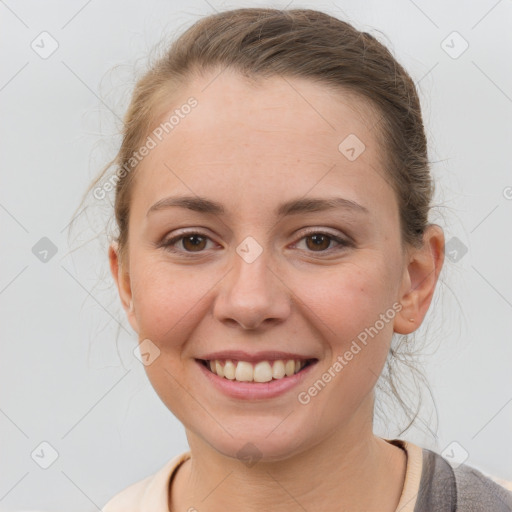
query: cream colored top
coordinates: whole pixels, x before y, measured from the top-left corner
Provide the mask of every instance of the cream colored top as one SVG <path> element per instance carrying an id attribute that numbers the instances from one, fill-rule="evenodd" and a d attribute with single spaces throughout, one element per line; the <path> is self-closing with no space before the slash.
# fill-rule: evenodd
<path id="1" fill-rule="evenodd" d="M 102 508 L 102 512 L 169 512 L 168 505 L 169 485 L 176 471 L 180 465 L 191 457 L 190 452 L 185 452 L 173 458 L 168 462 L 157 472 L 131 485 L 116 495 Z M 395 512 L 414 512 L 421 480 L 423 459 L 423 452 L 421 446 L 402 440 L 385 440 L 404 449 L 407 455 L 407 462 L 405 480 L 400 500 Z M 512 482 L 508 482 L 491 477 L 496 481 L 507 488 L 512 490 Z"/>
<path id="2" fill-rule="evenodd" d="M 169 492 L 169 484 L 176 471 L 180 465 L 191 457 L 190 452 L 186 452 L 173 458 L 161 468 L 158 472 L 139 481 L 129 486 L 111 499 L 101 510 L 104 512 L 169 512 L 168 504 Z"/>

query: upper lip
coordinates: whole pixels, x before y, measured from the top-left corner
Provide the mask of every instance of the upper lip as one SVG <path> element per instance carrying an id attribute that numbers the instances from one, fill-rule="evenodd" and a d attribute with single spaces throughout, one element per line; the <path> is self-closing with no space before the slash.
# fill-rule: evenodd
<path id="1" fill-rule="evenodd" d="M 196 359 L 209 360 L 225 360 L 229 359 L 233 360 L 242 361 L 253 362 L 267 360 L 294 360 L 304 361 L 316 358 L 310 356 L 306 356 L 290 352 L 277 351 L 273 350 L 269 351 L 262 351 L 254 353 L 250 353 L 239 350 L 230 350 L 226 351 L 218 351 L 205 354 Z"/>

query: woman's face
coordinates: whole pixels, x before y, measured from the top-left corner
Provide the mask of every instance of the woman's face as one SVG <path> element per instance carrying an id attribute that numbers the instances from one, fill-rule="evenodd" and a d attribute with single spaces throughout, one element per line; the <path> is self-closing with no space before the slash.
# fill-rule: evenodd
<path id="1" fill-rule="evenodd" d="M 131 323 L 144 345 L 147 375 L 160 398 L 194 436 L 225 455 L 239 457 L 250 449 L 267 459 L 282 459 L 310 448 L 341 431 L 347 439 L 371 430 L 374 386 L 383 367 L 396 323 L 404 321 L 399 302 L 411 285 L 406 256 L 401 247 L 397 201 L 383 169 L 383 153 L 375 138 L 379 118 L 361 101 L 305 80 L 272 78 L 253 86 L 231 71 L 194 80 L 163 118 L 163 122 L 192 95 L 197 101 L 195 108 L 180 110 L 179 122 L 155 145 L 139 166 L 131 200 L 128 255 L 118 286 Z M 226 375 L 235 369 L 237 380 L 213 374 L 201 361 L 215 358 Z M 295 371 L 294 359 L 309 362 L 297 375 L 281 377 L 284 370 Z M 117 279 L 117 259 L 111 250 L 112 270 Z M 178 206 L 165 201 L 189 197 Z M 258 381 L 272 378 L 271 382 L 251 382 L 256 372 Z"/>

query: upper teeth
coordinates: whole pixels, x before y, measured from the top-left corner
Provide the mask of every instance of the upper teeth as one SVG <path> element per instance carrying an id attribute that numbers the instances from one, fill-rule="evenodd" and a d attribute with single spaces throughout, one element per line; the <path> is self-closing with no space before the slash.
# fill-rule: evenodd
<path id="1" fill-rule="evenodd" d="M 292 376 L 305 366 L 306 361 L 302 361 L 290 359 L 290 360 L 261 361 L 254 364 L 249 362 L 228 360 L 223 361 L 217 360 L 213 360 L 207 361 L 208 366 L 212 372 L 221 377 L 242 382 L 267 382 L 273 379 L 280 379 L 286 376 Z"/>

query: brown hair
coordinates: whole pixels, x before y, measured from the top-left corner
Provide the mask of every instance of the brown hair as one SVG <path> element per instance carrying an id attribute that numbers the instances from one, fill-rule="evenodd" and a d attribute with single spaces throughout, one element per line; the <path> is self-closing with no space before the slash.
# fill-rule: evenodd
<path id="1" fill-rule="evenodd" d="M 200 19 L 180 36 L 137 82 L 124 120 L 122 144 L 116 157 L 88 188 L 86 195 L 103 179 L 109 166 L 114 163 L 117 170 L 114 211 L 119 233 L 117 237 L 121 261 L 127 247 L 130 200 L 136 166 L 129 172 L 119 173 L 147 137 L 155 123 L 172 103 L 172 94 L 181 89 L 194 74 L 230 68 L 249 78 L 255 79 L 276 76 L 305 78 L 338 91 L 352 93 L 375 109 L 378 120 L 373 128 L 384 149 L 386 178 L 395 191 L 400 215 L 402 244 L 421 245 L 435 187 L 430 175 L 427 147 L 419 99 L 414 82 L 385 46 L 370 34 L 358 30 L 348 23 L 316 10 L 306 9 L 279 10 L 268 8 L 244 8 L 217 13 Z M 393 371 L 390 365 L 388 371 L 391 382 L 391 391 L 405 407 L 392 382 Z M 398 349 L 392 348 L 390 357 L 398 358 Z"/>

